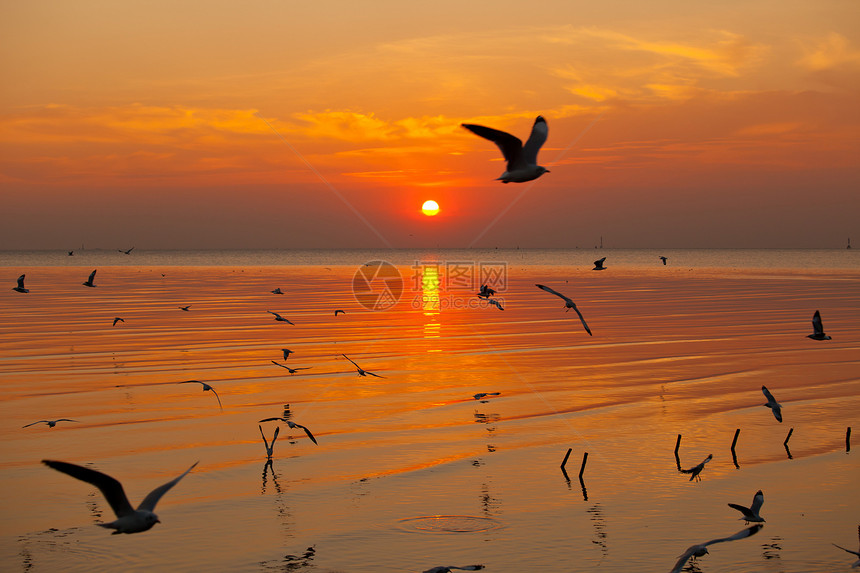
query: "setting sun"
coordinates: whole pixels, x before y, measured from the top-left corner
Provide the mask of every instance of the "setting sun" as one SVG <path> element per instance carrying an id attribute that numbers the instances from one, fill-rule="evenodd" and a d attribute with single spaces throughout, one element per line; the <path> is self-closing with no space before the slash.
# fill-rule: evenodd
<path id="1" fill-rule="evenodd" d="M 436 215 L 439 211 L 439 206 L 437 202 L 433 200 L 428 200 L 423 203 L 422 208 L 423 213 L 428 216 L 432 216 Z"/>

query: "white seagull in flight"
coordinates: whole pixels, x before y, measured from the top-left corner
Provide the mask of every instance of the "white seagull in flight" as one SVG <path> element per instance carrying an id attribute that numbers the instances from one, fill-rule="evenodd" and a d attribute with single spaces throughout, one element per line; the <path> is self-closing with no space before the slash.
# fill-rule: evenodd
<path id="1" fill-rule="evenodd" d="M 358 375 L 361 376 L 371 375 L 372 376 L 381 378 L 385 378 L 385 377 L 363 369 L 359 366 L 352 360 L 344 354 L 341 355 L 351 362 L 357 369 Z"/>
<path id="2" fill-rule="evenodd" d="M 196 380 L 189 380 L 187 381 L 178 382 L 178 384 L 193 383 L 200 383 L 203 387 L 203 391 L 212 391 L 216 398 L 219 404 L 219 408 L 223 411 L 223 407 L 221 403 L 220 398 L 217 393 L 212 386 L 204 382 Z"/>
<path id="3" fill-rule="evenodd" d="M 537 287 L 561 298 L 565 301 L 566 313 L 571 309 L 575 310 L 582 324 L 589 335 L 593 335 L 585 320 L 582 314 L 578 309 L 575 303 L 568 297 L 560 293 L 549 287 L 540 284 L 536 284 Z"/>
<path id="4" fill-rule="evenodd" d="M 133 509 L 124 491 L 122 484 L 114 478 L 103 473 L 88 468 L 65 462 L 49 460 L 41 460 L 49 467 L 96 486 L 104 496 L 118 518 L 114 521 L 109 523 L 99 523 L 98 526 L 114 529 L 114 534 L 125 533 L 130 534 L 148 530 L 161 521 L 153 511 L 160 498 L 194 468 L 200 462 L 195 462 L 190 468 L 176 478 L 154 489 L 146 496 L 137 509 Z"/>
<path id="5" fill-rule="evenodd" d="M 97 270 L 93 270 L 90 274 L 87 280 L 83 283 L 81 283 L 85 286 L 90 287 L 94 287 L 98 286 L 94 284 L 94 278 L 96 274 Z"/>
<path id="6" fill-rule="evenodd" d="M 535 121 L 529 138 L 524 146 L 520 139 L 508 133 L 479 125 L 461 123 L 461 126 L 481 137 L 489 140 L 496 144 L 502 152 L 507 163 L 506 170 L 498 179 L 504 183 L 515 182 L 519 183 L 533 180 L 550 171 L 544 167 L 537 165 L 537 156 L 548 135 L 548 126 L 543 116 L 538 116 Z"/>
<path id="7" fill-rule="evenodd" d="M 781 404 L 778 403 L 768 389 L 764 386 L 761 387 L 762 391 L 768 402 L 762 405 L 771 408 L 774 416 L 778 422 L 782 422 L 781 408 Z"/>
<path id="8" fill-rule="evenodd" d="M 17 286 L 12 289 L 13 290 L 22 293 L 28 293 L 29 289 L 25 288 L 24 285 L 25 274 L 23 274 L 18 277 L 17 282 Z"/>
<path id="9" fill-rule="evenodd" d="M 760 489 L 754 496 L 752 504 L 749 508 L 736 504 L 729 503 L 728 506 L 739 511 L 744 515 L 741 519 L 744 519 L 747 523 L 754 522 L 763 522 L 765 521 L 759 514 L 760 509 L 764 500 L 763 493 Z"/>
<path id="10" fill-rule="evenodd" d="M 680 573 L 683 567 L 691 557 L 700 557 L 709 553 L 707 546 L 718 543 L 742 539 L 753 535 L 759 531 L 763 526 L 762 524 L 757 524 L 728 537 L 714 539 L 703 543 L 691 546 L 680 556 L 670 573 Z"/>
<path id="11" fill-rule="evenodd" d="M 820 312 L 816 310 L 813 317 L 812 321 L 814 333 L 806 337 L 816 340 L 832 340 L 831 336 L 825 334 L 823 329 L 822 320 L 821 322 Z"/>

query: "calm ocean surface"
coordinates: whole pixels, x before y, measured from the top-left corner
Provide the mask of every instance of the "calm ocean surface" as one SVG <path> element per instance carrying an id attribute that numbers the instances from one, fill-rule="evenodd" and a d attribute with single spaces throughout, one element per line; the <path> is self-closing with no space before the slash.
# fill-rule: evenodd
<path id="1" fill-rule="evenodd" d="M 687 546 L 739 532 L 745 524 L 727 503 L 749 505 L 756 490 L 764 491 L 764 529 L 747 539 L 718 544 L 683 571 L 796 573 L 849 570 L 854 559 L 831 543 L 855 549 L 860 518 L 860 422 L 860 255 L 854 250 L 578 250 L 116 252 L 106 251 L 0 253 L 6 289 L 0 293 L 0 414 L 5 435 L 0 450 L 0 567 L 3 571 L 196 571 L 421 572 L 435 566 L 481 564 L 493 572 L 669 571 Z M 145 533 L 114 536 L 93 524 L 114 519 L 96 488 L 43 466 L 42 458 L 92 466 L 121 480 L 133 505 L 199 460 L 199 465 L 163 497 L 156 510 L 162 522 Z M 269 465 L 260 432 L 270 441 L 277 425 L 259 420 L 282 415 L 288 403 L 290 419 L 311 429 L 319 444 L 283 424 Z M 534 287 L 540 282 L 573 298 L 593 333 L 591 337 L 559 298 Z M 494 285 L 504 312 L 474 296 L 482 281 Z M 764 407 L 763 384 L 783 405 L 782 424 Z M 816 309 L 832 341 L 808 340 Z M 698 482 L 678 470 L 700 462 L 713 453 Z M 223 411 L 212 394 L 182 380 L 205 380 L 220 394 Z M 382 378 L 359 376 L 343 354 Z M 30 422 L 62 417 L 77 420 L 50 427 Z M 29 294 L 11 290 L 23 272 Z M 593 261 L 605 255 L 607 271 L 592 271 Z M 80 285 L 94 268 L 96 289 Z M 581 483 L 577 476 L 585 451 L 589 453 Z M 855 430 L 850 452 L 845 441 L 848 426 Z M 566 476 L 558 466 L 571 448 Z M 295 324 L 277 322 L 269 311 L 280 313 Z M 292 374 L 272 361 L 301 369 Z M 476 392 L 500 393 L 475 400 Z"/>

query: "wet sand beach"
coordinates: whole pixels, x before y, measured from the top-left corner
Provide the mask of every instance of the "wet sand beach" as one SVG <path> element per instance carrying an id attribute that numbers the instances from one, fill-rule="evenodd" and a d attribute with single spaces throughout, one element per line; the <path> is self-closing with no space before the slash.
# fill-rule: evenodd
<path id="1" fill-rule="evenodd" d="M 391 258 L 403 282 L 399 300 L 386 310 L 369 311 L 353 293 L 366 253 L 279 265 L 264 256 L 168 265 L 155 256 L 112 265 L 106 257 L 25 265 L 20 256 L 3 260 L 4 293 L 0 295 L 0 415 L 4 428 L 0 465 L 0 558 L 5 571 L 422 571 L 438 565 L 484 564 L 487 571 L 669 571 L 686 547 L 743 530 L 744 522 L 728 502 L 748 506 L 756 490 L 764 491 L 764 527 L 751 538 L 716 545 L 685 572 L 780 571 L 790 573 L 849 570 L 853 557 L 830 544 L 856 549 L 860 509 L 860 415 L 860 266 L 851 261 L 815 268 L 788 258 L 780 265 L 707 263 L 672 252 L 666 267 L 651 252 L 639 262 L 614 265 L 610 251 L 606 271 L 591 271 L 592 251 L 540 256 L 506 253 L 428 253 L 412 264 L 408 254 Z M 155 510 L 162 522 L 147 532 L 115 536 L 93 524 L 114 519 L 109 506 L 96 488 L 40 464 L 44 458 L 91 466 L 120 480 L 133 505 L 199 460 L 199 465 L 162 498 Z M 283 423 L 269 465 L 257 421 L 283 415 L 286 403 L 292 420 L 309 428 L 320 444 Z M 501 311 L 475 296 L 483 263 L 504 262 Z M 574 299 L 594 334 L 590 337 L 562 300 L 534 286 L 545 284 Z M 689 468 L 713 453 L 698 482 L 679 472 L 673 450 L 680 433 L 680 467 Z M 783 406 L 781 423 L 764 407 L 763 384 Z M 809 340 L 816 309 L 833 340 Z M 384 378 L 359 376 L 343 355 Z M 224 406 L 198 384 L 177 384 L 188 379 L 212 384 Z M 21 273 L 26 273 L 27 295 L 10 290 Z M 32 421 L 71 417 L 52 428 Z M 80 285 L 96 266 L 95 289 Z M 271 361 L 308 369 L 291 374 Z M 582 484 L 577 476 L 584 452 L 588 453 Z M 846 448 L 846 428 L 855 430 L 851 451 Z M 279 313 L 296 324 L 278 323 L 268 311 Z M 567 476 L 558 467 L 570 447 Z M 261 423 L 269 440 L 276 422 Z M 456 279 L 451 261 L 462 263 Z M 734 460 L 730 448 L 739 428 Z M 294 351 L 285 362 L 281 348 Z"/>

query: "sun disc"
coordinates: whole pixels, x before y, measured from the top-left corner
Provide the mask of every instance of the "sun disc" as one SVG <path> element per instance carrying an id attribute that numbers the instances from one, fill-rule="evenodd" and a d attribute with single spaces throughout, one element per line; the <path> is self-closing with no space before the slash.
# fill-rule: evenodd
<path id="1" fill-rule="evenodd" d="M 422 212 L 427 216 L 432 216 L 436 215 L 439 211 L 439 206 L 437 202 L 433 200 L 428 200 L 423 203 L 422 208 Z"/>

